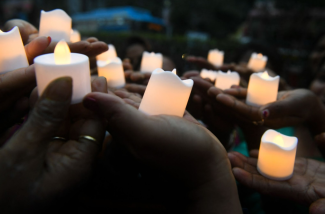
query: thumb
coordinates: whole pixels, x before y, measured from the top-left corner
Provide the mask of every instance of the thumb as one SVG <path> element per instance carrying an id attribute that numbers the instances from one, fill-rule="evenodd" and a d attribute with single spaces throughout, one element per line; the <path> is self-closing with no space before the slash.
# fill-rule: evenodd
<path id="1" fill-rule="evenodd" d="M 29 62 L 29 64 L 32 64 L 35 57 L 36 57 L 42 54 L 44 50 L 48 47 L 51 42 L 51 37 L 47 37 L 43 36 L 42 37 L 38 37 L 30 42 L 30 43 L 25 46 L 25 50 L 27 58 Z"/>
<path id="2" fill-rule="evenodd" d="M 68 112 L 71 100 L 72 90 L 72 79 L 69 77 L 63 77 L 53 81 L 48 85 L 43 94 L 37 102 L 35 107 L 26 123 L 16 135 L 6 144 L 11 150 L 15 151 L 20 154 L 22 153 L 26 155 L 32 155 L 38 154 L 43 151 L 49 141 L 57 131 L 61 124 L 64 120 Z"/>
<path id="3" fill-rule="evenodd" d="M 312 214 L 321 214 L 325 213 L 325 198 L 321 198 L 323 199 L 319 199 L 310 205 L 309 209 L 309 213 Z"/>

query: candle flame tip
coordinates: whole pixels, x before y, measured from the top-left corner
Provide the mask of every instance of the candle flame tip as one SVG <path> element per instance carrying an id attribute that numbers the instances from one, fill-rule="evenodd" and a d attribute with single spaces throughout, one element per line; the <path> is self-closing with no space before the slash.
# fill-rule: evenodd
<path id="1" fill-rule="evenodd" d="M 177 74 L 175 67 L 172 71 L 172 74 L 173 72 L 176 76 Z"/>
<path id="2" fill-rule="evenodd" d="M 284 141 L 281 135 L 277 135 L 274 139 L 274 141 L 273 142 L 280 146 L 284 146 Z"/>
<path id="3" fill-rule="evenodd" d="M 66 64 L 70 63 L 70 52 L 71 54 L 69 47 L 67 43 L 64 39 L 61 39 L 57 44 L 54 50 L 55 63 L 58 64 Z"/>
<path id="4" fill-rule="evenodd" d="M 0 29 L 0 33 L 3 33 L 2 29 L 1 31 Z"/>

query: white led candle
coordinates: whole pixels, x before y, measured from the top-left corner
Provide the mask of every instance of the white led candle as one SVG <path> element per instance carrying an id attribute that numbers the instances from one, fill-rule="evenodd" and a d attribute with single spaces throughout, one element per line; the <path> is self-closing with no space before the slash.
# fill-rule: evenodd
<path id="1" fill-rule="evenodd" d="M 219 88 L 223 90 L 231 88 L 232 85 L 239 85 L 240 79 L 240 77 L 238 73 L 236 72 L 232 72 L 230 71 L 226 72 L 218 71 L 217 74 L 216 82 L 215 83 L 215 87 Z"/>
<path id="2" fill-rule="evenodd" d="M 76 30 L 72 29 L 71 31 L 70 38 L 70 42 L 74 43 L 77 42 L 81 41 L 81 36 L 78 30 Z"/>
<path id="3" fill-rule="evenodd" d="M 268 59 L 267 57 L 262 55 L 261 53 L 257 54 L 258 53 L 252 53 L 252 54 L 248 63 L 248 68 L 252 69 L 253 71 L 258 72 L 264 69 L 265 69 L 266 64 Z"/>
<path id="4" fill-rule="evenodd" d="M 60 9 L 56 9 L 48 12 L 46 12 L 42 10 L 41 13 L 39 32 L 39 36 L 46 36 L 46 37 L 50 36 L 53 42 L 54 41 L 59 41 L 63 39 L 68 42 L 70 42 L 70 37 L 72 26 L 72 20 L 68 14 L 64 11 Z"/>
<path id="5" fill-rule="evenodd" d="M 114 46 L 115 45 L 109 44 L 108 45 L 108 50 L 96 56 L 97 61 L 98 60 L 105 61 L 110 59 L 118 57 L 117 56 L 116 50 Z"/>
<path id="6" fill-rule="evenodd" d="M 224 52 L 222 51 L 217 50 L 219 49 L 212 49 L 214 50 L 210 50 L 208 54 L 208 61 L 214 65 L 214 66 L 218 67 L 222 65 L 224 60 Z"/>
<path id="7" fill-rule="evenodd" d="M 214 81 L 215 81 L 217 74 L 217 72 L 212 70 L 202 69 L 200 73 L 200 76 L 204 79 L 208 78 L 209 79 L 213 82 Z"/>
<path id="8" fill-rule="evenodd" d="M 60 41 L 57 45 L 53 53 L 39 56 L 34 59 L 38 92 L 40 96 L 41 95 L 50 82 L 60 77 L 66 76 L 70 76 L 73 81 L 73 86 L 72 99 L 71 104 L 80 103 L 86 94 L 91 93 L 90 72 L 89 59 L 86 55 L 75 53 L 70 53 L 69 47 L 65 41 Z"/>
<path id="9" fill-rule="evenodd" d="M 124 87 L 125 83 L 125 77 L 122 62 L 120 58 L 116 57 L 109 60 L 103 61 L 98 60 L 97 63 L 98 72 L 98 76 L 102 76 L 106 78 L 108 87 L 119 88 Z"/>
<path id="10" fill-rule="evenodd" d="M 266 70 L 265 72 L 263 72 L 255 73 L 251 74 L 248 86 L 247 92 L 246 103 L 249 105 L 257 106 L 264 105 L 268 103 L 276 101 L 278 92 L 279 82 L 279 76 L 274 77 L 270 77 L 267 72 Z"/>
<path id="11" fill-rule="evenodd" d="M 162 114 L 173 115 L 183 117 L 184 112 L 193 86 L 193 80 L 190 79 L 186 80 L 181 80 L 176 74 L 176 68 L 171 72 L 165 71 L 161 69 L 157 69 L 153 71 L 142 100 L 140 105 L 139 110 L 147 114 L 152 115 L 157 115 Z"/>
<path id="12" fill-rule="evenodd" d="M 298 140 L 296 137 L 291 137 L 283 135 L 273 130 L 268 130 L 262 135 L 261 141 L 258 158 L 257 168 L 260 173 L 264 176 L 271 179 L 278 180 L 286 180 L 291 178 L 293 174 L 296 152 Z"/>
<path id="13" fill-rule="evenodd" d="M 2 32 L 0 29 L 0 73 L 4 73 L 15 70 L 21 68 L 30 66 L 29 65 L 25 50 L 18 27 L 14 27 L 11 31 L 7 32 Z"/>
<path id="14" fill-rule="evenodd" d="M 144 51 L 146 52 L 143 52 L 142 58 L 140 71 L 145 72 L 152 72 L 156 69 L 158 68 L 162 68 L 163 61 L 163 57 L 161 53 L 157 53 L 151 52 L 151 53 Z"/>

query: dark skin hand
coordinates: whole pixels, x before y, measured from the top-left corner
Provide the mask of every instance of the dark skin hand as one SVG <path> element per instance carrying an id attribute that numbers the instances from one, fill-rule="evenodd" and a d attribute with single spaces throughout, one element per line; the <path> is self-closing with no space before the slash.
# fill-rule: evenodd
<path id="1" fill-rule="evenodd" d="M 136 83 L 142 85 L 147 85 L 149 80 L 151 76 L 151 73 L 149 72 L 139 72 L 129 71 L 125 71 L 125 78 L 127 83 Z"/>
<path id="2" fill-rule="evenodd" d="M 188 192 L 188 196 L 192 202 L 188 205 L 189 213 L 212 213 L 216 210 L 222 212 L 227 210 L 231 213 L 242 213 L 238 199 L 236 187 L 233 179 L 229 173 L 229 164 L 225 154 L 225 150 L 218 140 L 206 129 L 200 125 L 189 115 L 185 113 L 184 118 L 164 115 L 154 116 L 146 115 L 116 96 L 99 93 L 91 93 L 86 96 L 84 100 L 84 105 L 88 108 L 98 113 L 103 117 L 107 119 L 108 124 L 107 129 L 111 134 L 115 141 L 127 147 L 134 156 L 145 165 L 149 165 L 169 175 L 177 180 L 181 180 L 183 185 L 187 187 Z"/>
<path id="3" fill-rule="evenodd" d="M 311 159 L 301 158 L 297 158 L 295 162 L 294 174 L 291 179 L 284 181 L 278 181 L 269 179 L 259 174 L 256 167 L 257 164 L 258 150 L 252 150 L 249 158 L 237 152 L 232 152 L 228 154 L 230 160 L 233 168 L 233 172 L 237 180 L 244 185 L 257 191 L 263 194 L 287 199 L 301 203 L 309 206 L 309 213 L 314 214 L 320 214 L 325 212 L 325 163 Z"/>
<path id="4" fill-rule="evenodd" d="M 104 132 L 102 120 L 95 116 L 77 119 L 71 127 L 72 132 L 76 131 L 75 136 L 88 135 L 97 139 L 97 143 L 86 139 L 70 138 L 66 141 L 58 140 L 51 140 L 62 125 L 69 112 L 72 92 L 72 79 L 69 77 L 63 77 L 54 81 L 48 86 L 43 94 L 37 102 L 27 121 L 23 126 L 0 150 L 0 172 L 8 176 L 1 176 L 0 199 L 1 208 L 3 213 L 23 213 L 27 210 L 44 212 L 48 209 L 46 205 L 51 202 L 55 201 L 57 206 L 64 206 L 65 202 L 64 198 L 86 181 L 90 174 L 92 165 L 95 158 L 100 150 Z"/>
<path id="5" fill-rule="evenodd" d="M 2 101 L 0 105 L 0 115 L 1 119 L 0 126 L 0 133 L 4 132 L 8 128 L 18 121 L 28 112 L 28 99 L 29 95 L 33 89 L 36 85 L 35 72 L 34 66 L 32 65 L 25 68 L 21 68 L 13 71 L 2 74 L 0 74 L 0 97 Z M 25 46 L 27 58 L 30 63 L 32 63 L 34 58 L 42 53 L 46 49 L 50 42 L 48 38 L 44 37 L 40 37 Z"/>

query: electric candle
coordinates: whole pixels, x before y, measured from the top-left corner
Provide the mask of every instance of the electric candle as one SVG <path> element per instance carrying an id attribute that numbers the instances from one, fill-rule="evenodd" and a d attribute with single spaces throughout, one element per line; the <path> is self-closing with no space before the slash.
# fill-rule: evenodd
<path id="1" fill-rule="evenodd" d="M 70 42 L 74 43 L 77 42 L 81 41 L 81 36 L 78 30 L 76 30 L 72 29 L 71 31 L 70 38 Z"/>
<path id="2" fill-rule="evenodd" d="M 261 141 L 258 158 L 257 168 L 260 173 L 264 176 L 271 179 L 278 180 L 286 180 L 291 178 L 293 173 L 297 146 L 298 140 L 296 137 L 291 137 L 283 135 L 280 133 L 273 130 L 268 130 L 262 135 Z"/>
<path id="3" fill-rule="evenodd" d="M 276 101 L 277 97 L 279 82 L 279 76 L 274 77 L 270 77 L 267 72 L 266 70 L 265 72 L 263 72 L 255 73 L 251 74 L 248 86 L 247 93 L 246 103 L 249 105 L 257 106 L 264 105 L 268 103 Z"/>
<path id="4" fill-rule="evenodd" d="M 108 45 L 108 50 L 103 53 L 100 54 L 96 56 L 97 61 L 98 60 L 105 61 L 110 59 L 115 58 L 117 57 L 116 50 L 114 46 L 115 45 L 109 44 Z"/>
<path id="5" fill-rule="evenodd" d="M 7 32 L 2 32 L 0 29 L 0 73 L 4 73 L 15 70 L 21 68 L 30 66 L 29 65 L 25 50 L 18 27 L 16 25 L 11 31 Z"/>
<path id="6" fill-rule="evenodd" d="M 143 52 L 142 58 L 140 71 L 147 72 L 152 72 L 156 69 L 158 68 L 162 68 L 163 61 L 163 57 L 161 53 L 157 53 L 151 52 L 151 53 L 144 51 L 146 52 Z"/>
<path id="7" fill-rule="evenodd" d="M 216 82 L 215 83 L 215 87 L 219 88 L 223 90 L 231 88 L 232 85 L 239 85 L 240 79 L 240 77 L 238 73 L 237 72 L 233 72 L 229 71 L 226 73 L 227 72 L 218 71 L 217 74 Z"/>
<path id="8" fill-rule="evenodd" d="M 56 9 L 48 12 L 46 12 L 42 10 L 41 13 L 39 32 L 39 36 L 50 36 L 52 39 L 52 41 L 59 41 L 63 39 L 68 42 L 70 41 L 70 37 L 72 25 L 72 19 L 68 16 L 66 12 L 60 9 Z"/>
<path id="9" fill-rule="evenodd" d="M 122 62 L 120 58 L 116 57 L 109 60 L 103 61 L 98 60 L 97 62 L 98 72 L 98 76 L 103 76 L 106 78 L 108 87 L 119 88 L 123 87 L 125 84 L 125 77 Z"/>
<path id="10" fill-rule="evenodd" d="M 213 82 L 214 81 L 215 81 L 217 74 L 217 72 L 212 70 L 202 69 L 200 73 L 200 75 L 203 79 L 208 78 Z"/>
<path id="11" fill-rule="evenodd" d="M 222 65 L 224 60 L 224 52 L 222 51 L 217 50 L 219 49 L 212 49 L 214 50 L 210 50 L 208 54 L 208 61 L 213 64 L 213 65 L 218 67 Z"/>
<path id="12" fill-rule="evenodd" d="M 267 57 L 262 55 L 261 53 L 257 54 L 258 53 L 252 53 L 252 54 L 248 63 L 248 68 L 249 68 L 256 72 L 263 70 L 265 67 L 268 59 Z"/>
<path id="13" fill-rule="evenodd" d="M 152 115 L 157 115 L 162 114 L 173 115 L 177 116 L 182 117 L 184 113 L 193 85 L 193 80 L 190 79 L 186 80 L 181 80 L 176 74 L 176 68 L 171 72 L 166 72 L 161 69 L 157 69 L 153 71 L 142 100 L 140 105 L 139 110 L 147 114 Z"/>
<path id="14" fill-rule="evenodd" d="M 36 75 L 38 94 L 41 95 L 50 82 L 60 77 L 66 76 L 70 76 L 73 80 L 73 86 L 72 99 L 71 104 L 80 103 L 86 94 L 91 93 L 90 77 L 90 73 L 89 58 L 82 54 L 74 53 L 70 53 L 67 43 L 63 40 L 57 44 L 55 48 L 54 53 L 42 55 L 35 58 L 34 60 Z"/>

